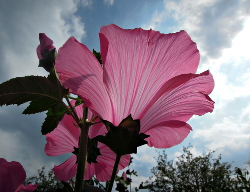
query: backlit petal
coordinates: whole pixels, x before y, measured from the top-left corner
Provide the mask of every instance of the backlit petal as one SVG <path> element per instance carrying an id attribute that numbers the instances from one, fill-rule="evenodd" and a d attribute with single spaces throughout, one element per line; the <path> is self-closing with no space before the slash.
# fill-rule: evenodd
<path id="1" fill-rule="evenodd" d="M 63 119 L 59 123 L 58 127 L 50 133 L 46 135 L 47 143 L 45 147 L 45 151 L 47 155 L 55 156 L 67 153 L 73 152 L 75 146 L 78 148 L 78 142 L 80 134 L 80 129 L 75 126 L 75 121 L 70 115 L 65 115 Z M 101 143 L 97 143 L 100 150 L 101 155 L 97 156 L 97 163 L 87 163 L 85 174 L 85 179 L 89 179 L 95 175 L 99 181 L 106 181 L 110 180 L 116 156 L 115 156 L 114 152 L 105 145 Z M 77 167 L 76 160 L 76 156 L 74 155 L 67 160 L 59 166 L 55 166 L 53 170 L 58 180 L 62 180 L 66 181 L 70 179 L 75 176 Z M 90 139 L 99 135 L 104 135 L 107 131 L 105 125 L 101 122 L 90 127 L 89 134 Z M 119 170 L 129 165 L 130 160 L 130 156 L 128 155 L 122 157 L 120 163 L 118 167 Z M 75 111 L 80 120 L 83 116 L 83 109 L 85 106 L 84 104 L 75 107 Z M 89 109 L 88 114 L 88 119 L 90 120 L 94 114 Z M 72 100 L 70 105 L 74 106 L 76 101 Z M 64 174 L 69 174 L 69 176 L 64 176 Z M 100 122 L 100 119 L 96 120 Z"/>
<path id="2" fill-rule="evenodd" d="M 47 137 L 46 136 L 47 143 L 45 147 L 45 153 L 50 156 L 56 156 L 61 155 L 66 153 L 70 153 L 74 151 L 74 147 L 78 147 L 78 143 L 80 135 L 80 130 L 76 125 L 75 120 L 69 115 L 65 114 L 63 118 L 59 123 L 59 124 L 56 129 L 55 129 L 50 133 L 46 135 Z"/>
<path id="3" fill-rule="evenodd" d="M 85 175 L 85 179 L 89 179 L 93 176 L 96 175 L 97 179 L 102 182 L 109 181 L 111 177 L 116 157 L 115 153 L 107 146 L 99 142 L 98 145 L 99 146 L 101 155 L 97 157 L 97 162 L 99 163 L 95 163 L 87 164 L 87 167 Z M 119 170 L 123 169 L 129 165 L 130 159 L 130 155 L 125 155 L 121 157 L 120 162 L 118 166 L 118 170 Z"/>
<path id="4" fill-rule="evenodd" d="M 75 155 L 73 155 L 63 163 L 59 165 L 54 167 L 53 170 L 54 173 L 56 177 L 59 181 L 67 181 L 74 177 L 76 174 L 77 166 L 76 161 L 77 159 Z"/>
<path id="5" fill-rule="evenodd" d="M 89 50 L 86 46 L 80 43 L 72 37 L 59 49 L 55 67 L 61 82 L 72 93 L 81 96 L 84 101 L 89 108 L 104 119 L 111 119 L 112 111 L 111 103 L 106 90 L 103 83 L 103 69 L 98 61 L 95 57 Z"/>
<path id="6" fill-rule="evenodd" d="M 182 142 L 187 136 L 191 130 L 191 126 L 184 122 L 180 121 L 173 120 L 171 121 L 161 122 L 145 132 L 145 134 L 149 135 L 151 136 L 147 138 L 144 140 L 148 141 L 148 145 L 151 147 L 162 148 L 169 148 L 178 144 Z"/>
<path id="7" fill-rule="evenodd" d="M 18 189 L 17 188 L 16 192 L 33 192 L 38 186 L 38 184 L 33 185 L 31 184 L 25 185 L 25 187 L 22 183 L 22 185 L 20 185 Z"/>
<path id="8" fill-rule="evenodd" d="M 153 129 L 157 129 L 154 131 L 165 130 L 161 134 L 166 134 L 168 139 L 171 139 L 167 133 L 167 130 L 171 132 L 169 127 L 164 128 L 162 125 L 158 128 L 156 125 L 173 120 L 176 120 L 185 122 L 190 119 L 193 115 L 202 115 L 208 112 L 213 112 L 214 103 L 209 97 L 206 93 L 210 93 L 214 86 L 212 75 L 207 71 L 199 75 L 195 75 L 188 81 L 183 81 L 182 75 L 177 77 L 173 78 L 176 83 L 170 80 L 173 85 L 177 85 L 170 88 L 166 83 L 166 87 L 162 87 L 166 91 L 145 113 L 141 118 L 141 132 L 146 134 L 153 133 L 148 140 L 151 140 L 151 146 L 159 146 L 160 140 L 154 139 L 159 133 L 154 133 Z M 174 134 L 180 134 L 180 138 L 182 138 L 186 135 L 189 131 L 183 129 L 184 133 L 181 132 L 182 129 L 178 129 L 178 131 Z M 164 147 L 163 143 L 167 144 L 166 138 L 161 146 L 162 149 Z M 158 142 L 158 144 L 153 144 L 154 140 Z M 178 81 L 183 82 L 181 85 Z M 165 147 L 169 147 L 168 143 Z"/>
<path id="9" fill-rule="evenodd" d="M 102 58 L 104 58 L 104 81 L 113 104 L 114 114 L 113 124 L 117 126 L 124 118 L 131 114 L 142 111 L 156 93 L 166 81 L 178 75 L 188 73 L 195 73 L 199 62 L 199 53 L 195 43 L 193 42 L 185 31 L 172 34 L 160 34 L 159 32 L 151 30 L 144 30 L 139 28 L 132 30 L 124 30 L 115 25 L 109 25 L 101 28 L 100 34 Z"/>

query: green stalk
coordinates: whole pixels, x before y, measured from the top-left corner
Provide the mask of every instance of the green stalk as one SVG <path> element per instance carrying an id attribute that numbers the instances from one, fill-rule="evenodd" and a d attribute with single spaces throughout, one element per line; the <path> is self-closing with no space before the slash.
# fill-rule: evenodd
<path id="1" fill-rule="evenodd" d="M 71 110 L 71 111 L 67 108 L 70 113 L 71 113 L 71 115 L 75 120 L 79 125 L 79 123 L 80 121 L 74 109 L 69 100 L 68 96 L 65 96 L 65 98 Z"/>
<path id="2" fill-rule="evenodd" d="M 84 108 L 84 116 L 83 121 L 84 122 L 80 123 L 80 129 L 81 131 L 79 145 L 79 152 L 77 162 L 77 172 L 76 177 L 75 192 L 82 192 L 83 187 L 83 183 L 84 177 L 87 153 L 87 149 L 88 135 L 89 128 L 91 124 L 87 123 L 88 107 Z"/>
<path id="3" fill-rule="evenodd" d="M 116 154 L 116 158 L 112 174 L 111 179 L 109 183 L 109 184 L 107 192 L 111 192 L 115 178 L 117 171 L 121 156 L 121 155 Z"/>

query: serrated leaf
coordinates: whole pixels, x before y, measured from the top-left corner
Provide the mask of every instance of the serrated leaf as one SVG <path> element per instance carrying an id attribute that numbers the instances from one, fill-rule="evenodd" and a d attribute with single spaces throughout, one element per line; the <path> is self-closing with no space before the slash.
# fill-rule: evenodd
<path id="1" fill-rule="evenodd" d="M 18 77 L 5 82 L 1 84 L 0 85 L 0 106 L 4 105 L 8 105 L 15 104 L 19 105 L 32 100 L 41 100 L 42 96 L 48 98 L 57 102 L 62 102 L 63 92 L 62 94 L 59 90 L 58 92 L 58 86 L 55 84 L 50 82 L 46 77 L 36 76 L 28 76 L 24 77 Z"/>
<path id="2" fill-rule="evenodd" d="M 61 85 L 56 76 L 55 73 L 50 73 L 50 74 L 47 79 L 53 84 L 55 89 L 56 90 L 53 90 L 58 92 L 58 100 L 56 100 L 53 98 L 48 97 L 46 96 L 42 96 L 36 99 L 31 101 L 29 106 L 23 111 L 23 114 L 32 114 L 42 112 L 47 110 L 50 108 L 55 107 L 60 105 L 64 106 L 62 105 L 64 104 L 62 100 L 63 96 L 67 94 L 68 90 L 67 90 Z"/>
<path id="3" fill-rule="evenodd" d="M 23 112 L 23 114 L 32 114 L 42 112 L 48 110 L 48 108 L 53 107 L 55 105 L 57 105 L 58 101 L 56 101 L 47 97 L 41 97 L 41 98 L 34 100 L 31 101 L 29 105 Z"/>
<path id="4" fill-rule="evenodd" d="M 49 109 L 46 115 L 47 115 L 43 124 L 42 127 L 41 131 L 43 135 L 45 135 L 49 133 L 55 129 L 60 121 L 61 121 L 65 113 L 66 112 L 60 113 L 62 112 L 55 113 L 51 110 L 53 109 Z"/>

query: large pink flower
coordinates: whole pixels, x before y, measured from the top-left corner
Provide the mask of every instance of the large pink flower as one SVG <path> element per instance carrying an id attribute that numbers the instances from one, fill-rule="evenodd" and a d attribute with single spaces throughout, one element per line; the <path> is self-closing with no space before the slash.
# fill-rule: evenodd
<path id="1" fill-rule="evenodd" d="M 37 187 L 37 185 L 33 185 L 31 184 L 24 186 L 23 183 L 25 181 L 26 177 L 26 173 L 22 165 L 18 162 L 13 161 L 11 162 L 7 162 L 4 158 L 0 158 L 0 191 L 3 192 L 30 192 L 34 191 Z"/>
<path id="2" fill-rule="evenodd" d="M 50 156 L 56 156 L 68 153 L 74 152 L 79 146 L 78 144 L 80 135 L 80 129 L 76 126 L 77 124 L 73 118 L 69 115 L 65 115 L 57 127 L 50 133 L 46 135 L 47 143 L 45 147 L 45 153 Z M 84 178 L 85 180 L 89 180 L 92 176 L 96 175 L 96 178 L 100 181 L 106 181 L 110 180 L 116 156 L 114 152 L 105 145 L 99 142 L 97 146 L 100 150 L 101 155 L 98 155 L 96 159 L 97 163 L 87 163 Z M 77 165 L 76 163 L 77 159 L 76 155 L 72 155 L 70 158 L 60 165 L 53 168 L 54 173 L 59 181 L 60 180 L 67 181 L 72 178 L 76 175 Z M 98 135 L 104 135 L 107 131 L 103 123 L 99 123 L 90 127 L 89 134 L 90 140 Z M 130 159 L 130 155 L 122 156 L 118 169 L 120 170 L 124 168 L 129 165 Z M 83 118 L 83 104 L 75 108 L 77 114 L 79 118 Z M 88 119 L 92 119 L 91 118 L 93 114 L 90 111 L 88 114 Z M 74 102 L 71 103 L 74 104 Z"/>
<path id="3" fill-rule="evenodd" d="M 141 125 L 140 132 L 151 136 L 146 139 L 149 146 L 153 146 L 159 148 L 167 148 L 179 144 L 190 132 L 191 126 L 186 123 L 193 115 L 201 115 L 213 111 L 214 103 L 208 96 L 212 91 L 214 86 L 213 78 L 208 70 L 200 74 L 195 74 L 199 63 L 200 56 L 196 45 L 185 31 L 181 31 L 173 34 L 162 34 L 156 31 L 150 30 L 144 30 L 140 28 L 129 30 L 124 30 L 113 24 L 102 27 L 100 32 L 101 52 L 103 68 L 98 61 L 88 48 L 72 37 L 59 49 L 55 67 L 60 79 L 61 83 L 73 93 L 82 97 L 87 106 L 99 117 L 112 123 L 116 126 L 125 118 L 131 114 L 133 119 L 140 119 Z"/>

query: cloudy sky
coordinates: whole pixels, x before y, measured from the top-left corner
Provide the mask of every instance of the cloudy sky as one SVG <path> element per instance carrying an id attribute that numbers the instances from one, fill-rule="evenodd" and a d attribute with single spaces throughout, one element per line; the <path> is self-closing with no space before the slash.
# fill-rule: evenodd
<path id="1" fill-rule="evenodd" d="M 153 29 L 165 33 L 171 33 L 186 30 L 196 43 L 201 54 L 201 60 L 198 73 L 209 69 L 215 78 L 215 88 L 211 96 L 215 103 L 215 111 L 200 117 L 194 117 L 188 122 L 194 129 L 181 145 L 166 150 L 170 160 L 176 158 L 182 151 L 182 147 L 190 144 L 194 146 L 193 152 L 198 155 L 210 150 L 216 150 L 217 155 L 221 153 L 224 161 L 233 162 L 233 166 L 244 167 L 244 162 L 250 159 L 250 35 L 250 1 L 246 0 L 141 0 L 134 1 L 130 0 L 65 0 L 37 1 L 27 0 L 23 1 L 7 0 L 0 0 L 0 83 L 17 76 L 36 75 L 47 75 L 46 71 L 38 67 L 38 60 L 36 54 L 36 48 L 39 43 L 38 34 L 42 32 L 46 33 L 50 38 L 54 40 L 54 44 L 57 48 L 61 47 L 70 36 L 74 36 L 89 48 L 99 51 L 99 42 L 98 33 L 101 26 L 113 23 L 123 28 L 136 28 Z M 19 161 L 24 167 L 29 177 L 35 174 L 43 165 L 50 169 L 64 161 L 68 156 L 54 157 L 49 157 L 44 154 L 45 137 L 41 135 L 40 128 L 45 116 L 44 114 L 26 115 L 21 114 L 27 104 L 19 106 L 4 106 L 0 108 L 0 156 L 10 161 Z M 132 166 L 138 173 L 139 177 L 134 179 L 134 186 L 151 176 L 150 169 L 156 165 L 157 150 L 145 146 L 138 149 L 138 154 L 134 156 L 134 162 Z"/>

